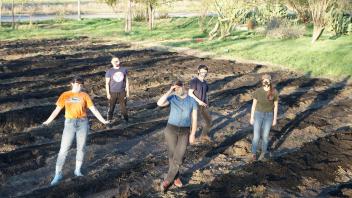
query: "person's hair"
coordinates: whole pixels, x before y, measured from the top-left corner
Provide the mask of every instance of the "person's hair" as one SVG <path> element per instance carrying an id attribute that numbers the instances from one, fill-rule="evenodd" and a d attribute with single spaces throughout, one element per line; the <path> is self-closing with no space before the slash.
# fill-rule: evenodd
<path id="1" fill-rule="evenodd" d="M 208 71 L 208 67 L 206 65 L 202 64 L 201 63 L 198 67 L 198 71 L 202 69 L 206 69 L 204 70 Z"/>
<path id="2" fill-rule="evenodd" d="M 268 94 L 267 95 L 267 99 L 269 100 L 273 100 L 274 98 L 274 91 L 273 87 L 272 80 L 271 76 L 269 74 L 266 74 L 262 75 L 262 81 L 267 80 L 269 80 L 270 83 L 269 88 L 270 86 Z"/>
<path id="3" fill-rule="evenodd" d="M 75 76 L 72 80 L 71 83 L 75 83 L 84 84 L 84 82 L 83 78 L 79 76 Z"/>
<path id="4" fill-rule="evenodd" d="M 183 81 L 178 79 L 179 80 L 175 80 L 173 83 L 173 85 L 182 86 L 184 85 Z"/>

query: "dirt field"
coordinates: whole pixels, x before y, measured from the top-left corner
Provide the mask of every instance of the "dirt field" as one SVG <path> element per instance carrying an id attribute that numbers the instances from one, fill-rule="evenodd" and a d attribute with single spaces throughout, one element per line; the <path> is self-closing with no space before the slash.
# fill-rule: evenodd
<path id="1" fill-rule="evenodd" d="M 257 65 L 239 64 L 234 61 L 203 59 L 175 53 L 133 48 L 128 44 L 91 40 L 87 38 L 79 38 L 74 40 L 40 40 L 8 42 L 1 42 L 0 47 L 0 197 L 202 197 L 347 197 L 352 196 L 352 146 L 351 112 L 352 110 L 351 85 L 347 83 L 349 78 L 337 82 L 326 79 L 312 78 L 285 71 L 271 71 L 277 88 L 280 93 L 280 102 L 278 126 L 274 127 L 270 134 L 270 146 L 271 158 L 266 161 L 251 161 L 249 153 L 252 135 L 252 127 L 248 124 L 252 92 L 260 85 L 258 80 L 261 73 L 269 70 L 265 66 Z M 55 108 L 54 104 L 60 93 L 70 89 L 69 82 L 74 75 L 79 74 L 86 79 L 85 90 L 92 98 L 98 109 L 105 115 L 107 110 L 107 100 L 105 96 L 104 79 L 105 72 L 110 66 L 111 55 L 118 56 L 129 70 L 131 89 L 131 95 L 128 104 L 131 120 L 125 125 L 117 115 L 114 121 L 114 128 L 108 130 L 89 113 L 91 128 L 83 170 L 85 177 L 75 178 L 73 174 L 75 159 L 75 144 L 70 151 L 64 169 L 64 180 L 58 186 L 50 187 L 49 184 L 53 176 L 62 133 L 64 117 L 62 113 L 51 126 L 45 127 L 40 126 Z M 169 108 L 158 108 L 155 101 L 169 88 L 171 81 L 180 76 L 188 82 L 196 72 L 196 66 L 202 63 L 210 67 L 208 82 L 210 86 L 210 108 L 214 121 L 214 125 L 211 131 L 212 143 L 189 146 L 182 171 L 182 179 L 186 185 L 179 189 L 172 187 L 167 194 L 160 194 L 158 187 L 160 182 L 167 170 L 167 155 L 163 134 Z"/>

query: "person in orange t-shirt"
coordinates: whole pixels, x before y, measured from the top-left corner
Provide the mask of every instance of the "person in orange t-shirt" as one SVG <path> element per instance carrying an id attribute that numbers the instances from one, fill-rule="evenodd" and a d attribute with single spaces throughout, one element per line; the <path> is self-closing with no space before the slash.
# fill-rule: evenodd
<path id="1" fill-rule="evenodd" d="M 99 112 L 95 107 L 92 101 L 87 93 L 81 91 L 83 83 L 83 79 L 79 77 L 75 77 L 71 83 L 72 87 L 72 91 L 67 91 L 61 94 L 56 104 L 56 108 L 49 117 L 43 124 L 48 125 L 54 120 L 63 108 L 65 108 L 65 123 L 61 143 L 60 149 L 57 160 L 56 165 L 55 175 L 53 181 L 52 179 L 51 185 L 57 185 L 63 177 L 62 174 L 62 168 L 64 164 L 68 151 L 72 144 L 75 134 L 76 136 L 77 151 L 76 158 L 76 167 L 74 173 L 77 176 L 83 176 L 81 172 L 81 168 L 84 156 L 84 150 L 87 136 L 89 129 L 89 125 L 86 111 L 88 107 L 91 111 L 99 121 L 105 124 L 110 123 L 104 119 Z"/>

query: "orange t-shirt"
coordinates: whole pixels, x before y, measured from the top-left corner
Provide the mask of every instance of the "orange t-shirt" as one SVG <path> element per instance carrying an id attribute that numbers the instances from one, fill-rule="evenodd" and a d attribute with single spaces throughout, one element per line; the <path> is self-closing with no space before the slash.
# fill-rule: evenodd
<path id="1" fill-rule="evenodd" d="M 84 92 L 74 93 L 71 91 L 67 91 L 63 93 L 62 93 L 59 98 L 56 104 L 58 106 L 62 108 L 65 107 L 65 118 L 82 118 L 87 117 L 86 110 L 88 108 L 92 107 L 93 103 L 91 99 L 88 94 Z"/>

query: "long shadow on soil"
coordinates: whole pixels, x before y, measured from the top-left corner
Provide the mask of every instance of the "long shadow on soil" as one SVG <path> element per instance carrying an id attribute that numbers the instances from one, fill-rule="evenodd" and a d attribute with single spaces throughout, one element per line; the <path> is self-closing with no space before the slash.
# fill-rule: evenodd
<path id="1" fill-rule="evenodd" d="M 333 84 L 327 89 L 317 94 L 313 102 L 308 106 L 306 110 L 296 115 L 295 119 L 294 119 L 286 124 L 280 131 L 280 135 L 275 142 L 272 143 L 272 150 L 276 150 L 283 144 L 286 139 L 294 129 L 300 125 L 300 123 L 306 119 L 316 111 L 322 107 L 326 105 L 336 97 L 347 85 L 347 81 L 349 80 L 350 76 L 347 77 L 341 81 Z"/>
<path id="2" fill-rule="evenodd" d="M 294 196 L 301 196 L 300 186 L 308 188 L 312 187 L 305 185 L 304 180 L 310 177 L 312 181 L 318 181 L 323 185 L 329 184 L 335 181 L 336 177 L 335 171 L 340 167 L 347 168 L 352 160 L 352 154 L 350 153 L 352 142 L 352 132 L 350 128 L 348 131 L 337 131 L 326 137 L 320 138 L 316 141 L 307 143 L 299 150 L 266 162 L 259 161 L 239 167 L 231 173 L 215 178 L 211 184 L 207 185 L 202 184 L 186 186 L 188 197 L 235 197 L 252 196 L 249 194 L 245 194 L 249 187 L 263 185 L 267 189 L 273 188 L 274 190 L 279 190 L 283 191 Z"/>
<path id="3" fill-rule="evenodd" d="M 54 141 L 50 142 L 21 148 L 7 153 L 0 154 L 0 167 L 4 175 L 9 176 L 23 172 L 39 168 L 45 166 L 46 159 L 53 155 L 57 154 L 60 147 L 60 141 Z M 96 144 L 100 145 L 109 142 L 117 141 L 120 138 L 132 139 L 141 136 L 151 133 L 156 130 L 161 129 L 165 125 L 165 121 L 157 121 L 153 123 L 139 124 L 132 125 L 124 129 L 118 129 L 104 130 L 101 132 L 97 132 L 93 133 L 88 136 L 88 145 L 92 144 Z M 72 145 L 70 149 L 75 148 L 75 145 Z M 130 145 L 131 148 L 133 145 Z"/>

